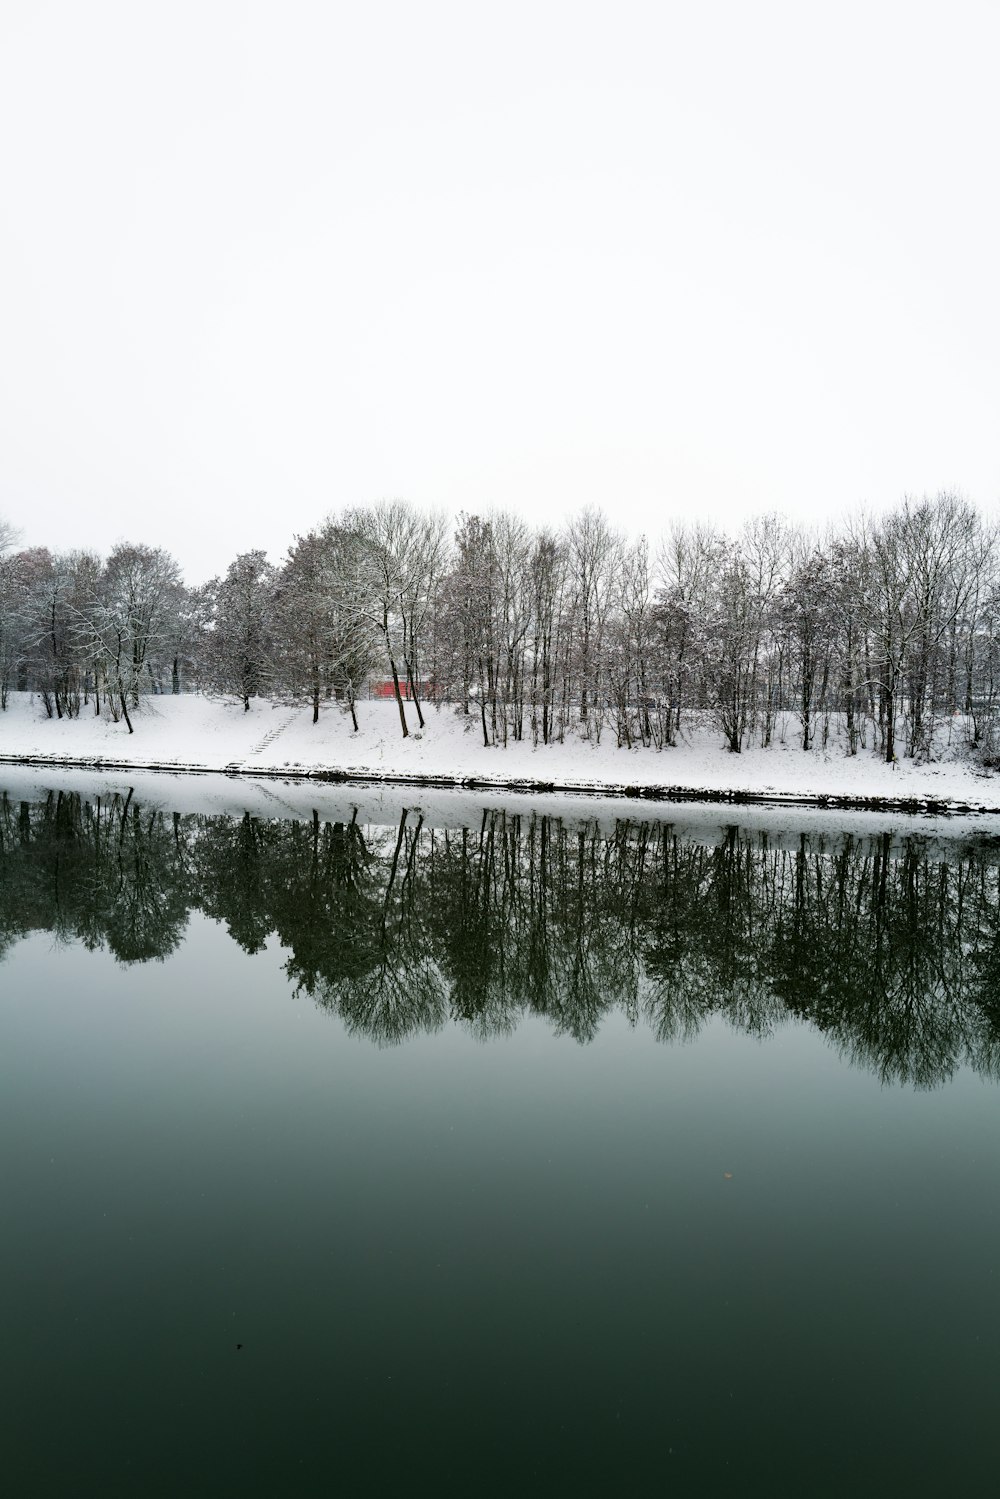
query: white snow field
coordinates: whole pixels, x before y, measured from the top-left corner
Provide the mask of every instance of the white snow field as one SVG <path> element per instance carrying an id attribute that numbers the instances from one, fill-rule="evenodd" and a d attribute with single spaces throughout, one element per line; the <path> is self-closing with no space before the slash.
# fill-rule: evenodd
<path id="1" fill-rule="evenodd" d="M 333 774 L 361 780 L 484 788 L 605 794 L 721 796 L 790 804 L 805 802 L 852 806 L 930 803 L 933 810 L 1000 812 L 1000 779 L 957 754 L 960 732 L 954 728 L 952 746 L 943 735 L 937 763 L 887 765 L 868 749 L 848 758 L 837 745 L 804 753 L 799 746 L 797 722 L 789 714 L 782 742 L 732 755 L 710 725 L 688 733 L 675 748 L 662 750 L 617 748 L 613 731 L 606 729 L 599 745 L 583 740 L 536 747 L 527 742 L 484 748 L 477 718 L 460 716 L 452 705 L 425 708 L 426 727 L 420 732 L 412 704 L 406 705 L 412 733 L 404 740 L 393 701 L 358 702 L 359 732 L 353 732 L 349 715 L 337 703 L 325 704 L 315 725 L 310 709 L 255 698 L 248 713 L 238 701 L 192 694 L 147 698 L 133 717 L 135 733 L 84 708 L 79 719 L 48 719 L 38 697 L 13 693 L 0 717 L 0 761 L 110 769 L 198 770 L 284 778 Z"/>

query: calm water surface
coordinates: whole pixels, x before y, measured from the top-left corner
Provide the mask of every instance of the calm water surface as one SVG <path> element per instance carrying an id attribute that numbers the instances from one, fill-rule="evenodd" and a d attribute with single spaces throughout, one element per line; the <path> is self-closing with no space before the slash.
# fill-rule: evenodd
<path id="1" fill-rule="evenodd" d="M 15 1495 L 557 1494 L 800 1495 L 993 1493 L 1000 1294 L 1000 856 L 997 841 L 711 826 L 702 822 L 571 821 L 456 805 L 435 817 L 402 805 L 380 825 L 339 804 L 298 820 L 162 812 L 128 796 L 54 792 L 0 803 L 0 1272 L 3 1468 Z"/>

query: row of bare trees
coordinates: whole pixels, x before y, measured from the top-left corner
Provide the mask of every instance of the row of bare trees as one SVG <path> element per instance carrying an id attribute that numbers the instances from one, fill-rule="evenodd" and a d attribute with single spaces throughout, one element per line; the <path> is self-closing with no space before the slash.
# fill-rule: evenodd
<path id="1" fill-rule="evenodd" d="M 0 526 L 0 707 L 6 708 L 10 690 L 29 690 L 39 695 L 49 716 L 74 718 L 89 704 L 97 714 L 103 710 L 132 729 L 131 714 L 144 691 L 164 691 L 166 682 L 179 691 L 181 659 L 190 650 L 194 636 L 190 596 L 184 587 L 176 561 L 165 551 L 140 545 L 119 544 L 105 560 L 86 550 L 54 555 L 46 549 L 15 550 L 11 529 Z"/>
<path id="2" fill-rule="evenodd" d="M 454 703 L 490 745 L 612 736 L 618 745 L 671 746 L 695 721 L 714 721 L 732 752 L 787 736 L 792 723 L 803 750 L 832 744 L 925 760 L 933 754 L 943 727 L 990 751 L 1000 718 L 1000 561 L 994 529 L 960 496 L 943 492 L 819 535 L 764 515 L 731 535 L 702 522 L 674 526 L 658 545 L 624 536 L 600 511 L 583 510 L 559 530 L 533 526 L 511 512 L 461 516 L 453 534 L 445 518 L 398 502 L 345 510 L 295 540 L 279 566 L 259 550 L 238 555 L 223 577 L 189 590 L 169 553 L 143 546 L 120 544 L 109 556 L 16 549 L 16 537 L 0 525 L 0 703 L 12 688 L 37 692 L 51 715 L 74 715 L 89 704 L 127 722 L 142 693 L 194 688 L 237 695 L 246 708 L 257 694 L 310 702 L 315 722 L 325 702 L 339 702 L 358 726 L 357 703 L 373 677 L 391 684 L 403 735 L 424 725 L 427 701 Z"/>

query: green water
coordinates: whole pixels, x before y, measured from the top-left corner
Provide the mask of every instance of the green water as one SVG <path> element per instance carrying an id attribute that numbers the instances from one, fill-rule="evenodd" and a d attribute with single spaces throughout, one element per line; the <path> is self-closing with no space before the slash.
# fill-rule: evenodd
<path id="1" fill-rule="evenodd" d="M 401 805 L 380 825 L 344 810 L 293 820 L 163 813 L 128 798 L 53 794 L 0 804 L 0 1365 L 4 1487 L 13 1495 L 978 1494 L 995 1490 L 1000 1292 L 1000 860 L 995 840 L 709 827 L 703 822 L 569 821 L 485 810 L 464 800 L 427 815 Z"/>

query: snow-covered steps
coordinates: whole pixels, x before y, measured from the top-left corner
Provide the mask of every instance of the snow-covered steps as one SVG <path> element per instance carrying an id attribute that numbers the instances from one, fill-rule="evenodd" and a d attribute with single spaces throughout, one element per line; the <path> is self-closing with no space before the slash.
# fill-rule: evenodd
<path id="1" fill-rule="evenodd" d="M 271 727 L 264 735 L 259 742 L 249 753 L 247 759 L 254 759 L 261 755 L 284 733 L 289 729 L 299 715 L 302 710 L 291 710 L 283 716 L 280 722 Z"/>

